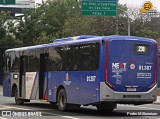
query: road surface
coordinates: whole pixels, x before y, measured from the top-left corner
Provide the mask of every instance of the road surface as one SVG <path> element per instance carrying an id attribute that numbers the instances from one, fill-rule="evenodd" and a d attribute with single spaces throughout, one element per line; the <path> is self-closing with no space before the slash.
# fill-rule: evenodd
<path id="1" fill-rule="evenodd" d="M 119 104 L 116 109 L 112 112 L 101 112 L 97 111 L 95 107 L 91 106 L 87 106 L 87 107 L 82 106 L 80 110 L 74 111 L 64 112 L 57 110 L 57 107 L 55 106 L 50 105 L 48 102 L 32 101 L 24 104 L 25 105 L 16 105 L 14 102 L 14 98 L 7 97 L 3 97 L 2 92 L 0 92 L 0 115 L 2 115 L 2 111 L 3 111 L 3 115 L 8 114 L 11 112 L 14 116 L 0 116 L 0 119 L 22 119 L 20 118 L 27 119 L 71 119 L 97 119 L 101 118 L 108 119 L 117 119 L 121 118 L 126 119 L 160 119 L 160 105 L 156 104 L 150 104 L 137 106 L 131 105 L 121 105 Z M 16 116 L 16 114 L 20 114 L 21 115 L 22 113 L 33 114 L 32 116 Z"/>

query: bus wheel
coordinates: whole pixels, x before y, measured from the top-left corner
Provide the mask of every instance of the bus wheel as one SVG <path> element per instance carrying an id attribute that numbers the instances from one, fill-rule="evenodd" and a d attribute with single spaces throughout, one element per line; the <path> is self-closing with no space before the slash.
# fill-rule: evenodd
<path id="1" fill-rule="evenodd" d="M 16 89 L 15 92 L 15 103 L 19 105 L 20 105 L 24 104 L 24 101 L 23 100 L 18 98 L 18 89 Z"/>
<path id="2" fill-rule="evenodd" d="M 106 111 L 110 112 L 114 110 L 116 108 L 116 104 L 110 104 L 106 103 L 103 103 L 96 105 L 98 111 Z"/>
<path id="3" fill-rule="evenodd" d="M 67 97 L 66 93 L 64 89 L 60 89 L 59 93 L 58 94 L 58 109 L 62 111 L 66 111 L 67 109 Z"/>

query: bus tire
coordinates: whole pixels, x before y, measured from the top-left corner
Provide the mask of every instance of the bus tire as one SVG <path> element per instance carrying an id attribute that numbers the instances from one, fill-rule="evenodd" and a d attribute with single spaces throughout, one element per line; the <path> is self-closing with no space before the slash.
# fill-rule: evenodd
<path id="1" fill-rule="evenodd" d="M 18 105 L 23 105 L 24 104 L 24 100 L 18 98 L 18 89 L 16 89 L 15 92 L 15 103 Z"/>
<path id="2" fill-rule="evenodd" d="M 100 111 L 106 111 L 110 112 L 114 110 L 116 108 L 116 104 L 102 103 L 97 105 L 96 106 L 97 110 Z"/>
<path id="3" fill-rule="evenodd" d="M 60 91 L 58 93 L 58 109 L 62 111 L 66 111 L 67 109 L 67 97 L 66 93 L 64 89 L 60 89 Z"/>

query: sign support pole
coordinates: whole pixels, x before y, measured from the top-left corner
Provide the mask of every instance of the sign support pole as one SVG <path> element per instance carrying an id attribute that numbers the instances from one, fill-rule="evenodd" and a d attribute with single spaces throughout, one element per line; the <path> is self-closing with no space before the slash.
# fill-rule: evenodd
<path id="1" fill-rule="evenodd" d="M 124 12 L 127 17 L 128 25 L 128 36 L 130 36 L 130 19 L 128 13 L 122 9 L 118 8 L 117 9 L 122 11 L 123 12 Z"/>

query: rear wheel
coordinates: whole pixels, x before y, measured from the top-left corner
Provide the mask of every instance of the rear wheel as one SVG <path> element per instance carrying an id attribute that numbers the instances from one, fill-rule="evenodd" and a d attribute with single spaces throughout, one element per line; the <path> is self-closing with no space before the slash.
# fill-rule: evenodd
<path id="1" fill-rule="evenodd" d="M 18 96 L 18 89 L 16 89 L 15 92 L 15 103 L 19 105 L 20 105 L 24 104 L 24 100 L 23 99 L 19 99 Z"/>
<path id="2" fill-rule="evenodd" d="M 58 94 L 58 109 L 62 111 L 66 111 L 67 109 L 67 97 L 66 93 L 64 89 L 60 89 L 59 93 Z"/>
<path id="3" fill-rule="evenodd" d="M 112 103 L 114 104 L 110 103 L 102 103 L 97 105 L 96 106 L 98 111 L 112 111 L 116 108 L 116 104 Z"/>

